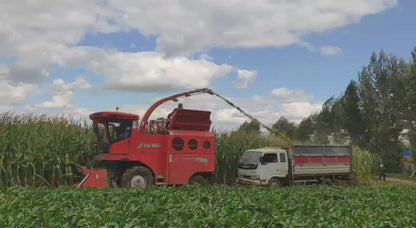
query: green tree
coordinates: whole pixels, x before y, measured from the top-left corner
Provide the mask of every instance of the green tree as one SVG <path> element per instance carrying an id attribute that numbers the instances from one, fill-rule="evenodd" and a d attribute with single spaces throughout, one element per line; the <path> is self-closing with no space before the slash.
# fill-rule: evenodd
<path id="1" fill-rule="evenodd" d="M 360 108 L 360 98 L 358 92 L 358 86 L 355 81 L 351 80 L 344 93 L 344 94 L 340 100 L 341 106 L 340 113 L 338 116 L 340 120 L 342 128 L 346 130 L 351 140 L 352 144 L 361 146 L 365 143 L 364 136 L 365 128 L 361 109 Z"/>
<path id="2" fill-rule="evenodd" d="M 366 143 L 366 148 L 370 151 L 377 153 L 381 156 L 388 170 L 393 171 L 397 171 L 401 169 L 401 164 L 400 160 L 402 151 L 398 137 L 403 128 L 403 123 L 397 115 L 397 106 L 394 101 L 394 97 L 398 96 L 393 88 L 393 78 L 400 74 L 397 58 L 387 56 L 383 51 L 378 54 L 373 53 L 369 66 L 364 67 L 359 74 L 359 93 L 361 101 L 361 108 L 363 116 L 365 130 L 364 135 Z"/>
<path id="3" fill-rule="evenodd" d="M 311 140 L 311 135 L 315 134 L 314 133 L 314 125 L 312 121 L 312 117 L 308 117 L 306 118 L 305 118 L 300 122 L 296 131 L 295 138 L 296 139 L 303 142 L 307 142 Z"/>
<path id="4" fill-rule="evenodd" d="M 296 131 L 296 126 L 294 123 L 290 122 L 283 116 L 279 118 L 279 120 L 271 127 L 284 134 L 288 137 L 292 139 L 294 138 Z"/>
<path id="5" fill-rule="evenodd" d="M 245 121 L 242 125 L 241 124 L 238 131 L 245 132 L 251 134 L 260 134 L 260 123 L 258 121 L 254 120 L 253 120 L 250 122 Z"/>
<path id="6" fill-rule="evenodd" d="M 405 82 L 405 88 L 404 90 L 406 95 L 406 104 L 403 110 L 405 114 L 405 118 L 408 122 L 406 127 L 410 129 L 409 133 L 409 137 L 410 143 L 413 148 L 416 148 L 416 46 L 411 53 L 412 57 L 409 68 L 409 76 Z"/>

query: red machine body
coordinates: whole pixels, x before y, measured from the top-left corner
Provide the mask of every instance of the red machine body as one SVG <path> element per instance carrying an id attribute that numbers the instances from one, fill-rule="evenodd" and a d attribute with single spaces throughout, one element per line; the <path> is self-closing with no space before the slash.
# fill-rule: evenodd
<path id="1" fill-rule="evenodd" d="M 208 92 L 204 89 L 179 94 L 159 100 L 146 111 L 140 124 L 138 115 L 118 112 L 98 112 L 90 115 L 98 141 L 97 146 L 99 153 L 95 158 L 108 172 L 108 178 L 104 177 L 104 173 L 99 173 L 104 179 L 108 179 L 109 183 L 129 187 L 157 185 L 174 185 L 195 182 L 202 184 L 206 183 L 215 174 L 215 138 L 213 133 L 209 131 L 211 125 L 210 112 L 206 111 L 183 109 L 181 105 L 164 118 L 148 121 L 151 114 L 159 105 L 167 101 L 177 101 L 177 97 Z M 96 178 L 89 181 L 96 173 L 90 173 L 90 177 L 81 186 L 100 187 L 106 186 Z"/>
<path id="2" fill-rule="evenodd" d="M 103 169 L 104 170 L 92 170 L 85 168 L 87 167 L 81 167 L 81 172 L 84 176 L 83 180 L 78 184 L 78 186 L 87 187 L 101 188 L 102 189 L 108 186 L 108 181 L 107 170 Z"/>

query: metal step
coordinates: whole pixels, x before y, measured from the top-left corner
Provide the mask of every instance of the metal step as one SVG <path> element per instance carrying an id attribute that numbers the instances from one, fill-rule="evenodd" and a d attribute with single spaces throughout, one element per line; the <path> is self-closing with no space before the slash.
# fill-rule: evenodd
<path id="1" fill-rule="evenodd" d="M 318 180 L 294 180 L 293 183 L 296 184 L 304 184 L 309 183 L 318 182 Z"/>

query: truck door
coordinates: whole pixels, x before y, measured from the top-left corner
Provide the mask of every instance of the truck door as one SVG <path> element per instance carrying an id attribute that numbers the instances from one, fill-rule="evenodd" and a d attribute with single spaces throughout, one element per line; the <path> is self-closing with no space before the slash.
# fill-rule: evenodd
<path id="1" fill-rule="evenodd" d="M 278 175 L 279 172 L 278 159 L 277 153 L 265 153 L 262 158 L 261 165 L 260 163 L 259 171 L 260 179 L 263 180 L 268 180 L 270 177 Z"/>
<path id="2" fill-rule="evenodd" d="M 279 157 L 277 165 L 277 168 L 279 177 L 285 177 L 288 173 L 288 161 L 287 156 L 285 151 L 280 151 L 279 153 L 278 151 Z"/>

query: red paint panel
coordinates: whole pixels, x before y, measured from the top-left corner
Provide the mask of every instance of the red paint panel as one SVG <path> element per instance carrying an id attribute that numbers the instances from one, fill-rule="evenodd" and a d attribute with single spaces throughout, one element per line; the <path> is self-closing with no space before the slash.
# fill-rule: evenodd
<path id="1" fill-rule="evenodd" d="M 193 110 L 178 108 L 168 115 L 169 122 L 168 129 L 175 130 L 186 130 L 205 131 L 209 131 L 210 125 L 211 125 L 210 116 L 211 112 L 207 111 Z"/>
<path id="2" fill-rule="evenodd" d="M 130 153 L 128 157 L 130 161 L 139 161 L 149 167 L 153 172 L 156 176 L 163 175 L 166 179 L 167 175 L 167 155 L 166 151 L 168 136 L 162 135 L 139 134 L 133 136 Z"/>
<path id="3" fill-rule="evenodd" d="M 295 157 L 295 165 L 309 163 L 308 157 Z"/>
<path id="4" fill-rule="evenodd" d="M 123 160 L 133 162 L 138 161 L 149 167 L 156 176 L 164 176 L 166 184 L 184 184 L 188 183 L 190 177 L 194 174 L 200 172 L 207 172 L 214 173 L 215 169 L 214 165 L 215 161 L 215 139 L 212 132 L 184 131 L 177 130 L 175 131 L 169 131 L 170 135 L 133 134 L 129 144 L 128 139 L 119 142 L 112 145 L 108 154 L 100 154 L 99 157 L 103 160 L 118 161 Z M 182 138 L 184 142 L 184 148 L 179 151 L 172 149 L 172 140 L 177 137 Z M 190 160 L 173 161 L 177 158 L 200 158 L 207 159 L 208 167 L 203 163 Z M 197 140 L 197 147 L 189 147 L 190 140 Z M 205 148 L 203 145 L 205 141 L 211 142 L 209 148 Z M 172 155 L 172 163 L 170 163 L 170 155 Z M 129 153 L 124 154 L 127 148 Z"/>
<path id="5" fill-rule="evenodd" d="M 213 154 L 171 154 L 173 160 L 169 164 L 169 184 L 184 184 L 188 183 L 189 179 L 196 173 L 203 172 L 215 172 L 215 155 Z"/>
<path id="6" fill-rule="evenodd" d="M 127 138 L 127 139 L 122 140 L 112 144 L 110 147 L 110 153 L 113 154 L 129 154 L 130 150 L 130 146 L 131 138 Z"/>
<path id="7" fill-rule="evenodd" d="M 322 157 L 310 157 L 310 163 L 323 163 Z"/>
<path id="8" fill-rule="evenodd" d="M 95 121 L 103 120 L 108 118 L 125 119 L 138 120 L 139 118 L 139 116 L 134 114 L 118 112 L 98 112 L 90 115 L 90 119 L 94 121 Z"/>
<path id="9" fill-rule="evenodd" d="M 108 184 L 107 171 L 106 169 L 98 170 L 90 170 L 84 167 L 82 168 L 82 172 L 85 176 L 89 175 L 85 182 L 82 185 L 82 187 L 103 188 L 107 187 Z"/>
<path id="10" fill-rule="evenodd" d="M 336 163 L 337 161 L 335 156 L 333 157 L 325 157 L 325 163 Z"/>
<path id="11" fill-rule="evenodd" d="M 338 163 L 348 163 L 349 165 L 350 161 L 350 157 L 346 156 L 340 156 L 336 159 L 338 159 Z"/>

